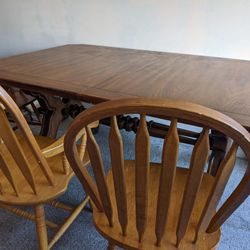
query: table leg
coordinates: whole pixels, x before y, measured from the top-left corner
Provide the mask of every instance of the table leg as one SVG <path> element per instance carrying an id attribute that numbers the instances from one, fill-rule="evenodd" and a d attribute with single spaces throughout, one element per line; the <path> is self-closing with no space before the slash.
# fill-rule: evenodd
<path id="1" fill-rule="evenodd" d="M 62 112 L 61 112 L 64 106 L 62 102 L 60 97 L 55 96 L 43 93 L 30 93 L 38 99 L 39 103 L 41 106 L 41 111 L 43 114 L 41 129 L 41 130 L 40 134 L 44 136 L 51 136 L 49 137 L 55 138 L 57 134 L 58 129 L 63 118 Z"/>
<path id="2" fill-rule="evenodd" d="M 55 138 L 57 134 L 58 130 L 59 127 L 62 121 L 70 116 L 74 118 L 81 112 L 85 109 L 82 105 L 81 102 L 62 98 L 57 96 L 55 96 L 45 93 L 32 93 L 33 97 L 34 96 L 38 99 L 41 106 L 42 107 L 43 117 L 41 132 L 40 134 L 45 136 L 46 135 Z"/>
<path id="3" fill-rule="evenodd" d="M 208 166 L 208 173 L 212 175 L 213 176 L 215 176 L 217 172 L 221 162 L 224 159 L 226 152 L 228 141 L 227 137 L 223 134 L 217 131 L 213 130 L 211 132 L 211 141 L 210 139 L 212 153 L 211 153 Z"/>

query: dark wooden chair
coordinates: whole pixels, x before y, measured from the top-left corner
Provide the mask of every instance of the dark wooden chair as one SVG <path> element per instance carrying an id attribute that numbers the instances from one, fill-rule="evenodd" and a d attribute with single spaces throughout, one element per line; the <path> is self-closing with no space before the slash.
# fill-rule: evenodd
<path id="1" fill-rule="evenodd" d="M 4 89 L 0 85 L 0 207 L 15 214 L 36 222 L 37 233 L 40 249 L 45 250 L 51 248 L 58 240 L 72 223 L 88 202 L 89 198 L 88 196 L 76 207 L 72 207 L 55 200 L 59 196 L 66 192 L 68 185 L 74 174 L 67 161 L 64 154 L 63 137 L 57 140 L 48 137 L 36 136 L 34 137 L 24 117 L 16 104 Z M 59 225 L 45 219 L 44 208 L 45 202 L 55 207 L 67 210 L 70 214 L 63 224 Z M 86 136 L 85 130 L 82 130 L 78 135 L 77 139 L 81 138 L 81 142 L 78 148 L 81 156 L 82 164 L 87 165 L 89 162 L 88 154 L 85 154 Z M 17 126 L 18 130 L 14 132 L 6 115 L 6 110 L 11 116 Z M 46 225 L 56 231 L 52 239 L 48 242 Z M 19 206 L 30 206 L 34 207 L 35 213 L 33 214 L 19 208 Z"/>
<path id="2" fill-rule="evenodd" d="M 237 148 L 241 146 L 250 162 L 250 135 L 240 124 L 228 117 L 218 112 L 205 107 L 185 102 L 153 100 L 147 99 L 125 99 L 103 103 L 95 106 L 80 114 L 71 125 L 65 137 L 65 153 L 70 164 L 92 201 L 94 225 L 101 235 L 109 241 L 108 249 L 113 249 L 117 246 L 127 249 L 205 249 L 215 249 L 220 239 L 220 227 L 227 219 L 248 196 L 250 188 L 250 170 L 249 166 L 240 183 L 227 200 L 219 208 L 218 205 L 223 192 L 235 164 Z M 194 147 L 189 167 L 185 168 L 177 167 L 179 141 L 177 125 L 179 121 L 199 124 L 203 130 Z M 150 163 L 150 139 L 146 123 L 146 115 L 151 115 L 171 120 L 170 128 L 163 143 L 162 158 L 161 163 Z M 140 114 L 140 122 L 135 141 L 135 160 L 124 160 L 123 143 L 117 123 L 116 116 L 123 114 Z M 210 128 L 226 135 L 232 141 L 215 177 L 205 171 L 210 148 L 209 143 Z M 111 168 L 106 177 L 104 170 L 100 149 L 89 127 L 92 122 L 103 119 L 109 116 L 111 120 L 109 142 L 111 161 Z M 87 148 L 94 174 L 95 182 L 81 162 L 75 141 L 77 135 L 84 127 L 87 132 Z"/>

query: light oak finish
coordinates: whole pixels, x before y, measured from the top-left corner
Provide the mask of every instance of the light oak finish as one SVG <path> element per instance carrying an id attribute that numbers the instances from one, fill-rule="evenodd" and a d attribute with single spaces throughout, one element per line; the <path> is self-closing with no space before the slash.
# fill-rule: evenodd
<path id="1" fill-rule="evenodd" d="M 150 97 L 163 99 L 182 100 L 194 102 L 212 108 L 230 116 L 244 126 L 250 128 L 250 61 L 170 53 L 159 52 L 87 45 L 67 45 L 6 58 L 0 59 L 0 81 L 7 86 L 14 86 L 34 91 L 44 91 L 52 94 L 94 103 L 126 97 Z"/>
<path id="2" fill-rule="evenodd" d="M 76 208 L 72 208 L 66 205 L 53 200 L 67 191 L 68 184 L 74 174 L 65 157 L 63 144 L 64 136 L 56 141 L 48 137 L 33 136 L 31 131 L 21 112 L 15 103 L 3 88 L 0 85 L 0 180 L 1 187 L 0 198 L 0 207 L 15 214 L 36 222 L 37 233 L 39 244 L 39 248 L 43 250 L 51 248 L 58 240 L 67 229 L 89 201 L 89 197 L 86 197 Z M 52 222 L 45 220 L 44 207 L 45 202 L 70 212 L 69 216 L 62 225 L 58 225 Z M 16 133 L 12 130 L 6 115 L 6 112 L 10 113 L 19 129 Z M 89 162 L 88 154 L 85 154 L 84 144 L 82 144 L 80 150 L 82 163 L 85 167 Z M 47 230 L 46 226 L 56 230 L 54 237 L 49 242 L 47 236 Z M 33 206 L 35 214 L 28 213 L 15 206 Z M 76 137 L 78 139 L 85 135 L 85 130 L 81 130 Z M 98 123 L 94 123 L 92 126 Z"/>
<path id="3" fill-rule="evenodd" d="M 157 198 L 161 168 L 159 164 L 151 164 L 149 174 L 148 213 L 146 229 L 142 240 L 140 243 L 138 232 L 136 227 L 135 194 L 135 173 L 134 175 L 135 165 L 133 161 L 125 161 L 125 167 L 128 202 L 130 205 L 128 209 L 128 218 L 129 218 L 126 236 L 123 236 L 120 227 L 116 210 L 114 210 L 114 227 L 109 227 L 107 219 L 104 213 L 100 213 L 94 209 L 93 220 L 96 228 L 101 235 L 109 241 L 113 242 L 113 244 L 125 249 L 145 249 L 149 250 L 154 249 L 176 249 L 177 238 L 176 236 L 177 224 L 180 211 L 182 196 L 184 190 L 183 185 L 187 180 L 188 172 L 184 169 L 176 168 L 176 176 L 171 195 L 171 204 L 168 213 L 168 218 L 162 239 L 159 245 L 157 245 L 157 239 L 155 233 L 154 234 L 157 214 Z M 212 177 L 206 175 L 207 178 L 203 181 L 198 198 L 200 203 L 196 205 L 189 223 L 189 227 L 185 236 L 180 244 L 179 249 L 198 249 L 211 249 L 216 246 L 220 238 L 220 230 L 210 234 L 204 233 L 200 236 L 198 241 L 194 245 L 193 242 L 195 235 L 195 226 L 199 222 L 197 221 L 201 213 L 201 209 L 204 204 L 213 181 Z M 115 192 L 112 173 L 107 176 L 107 181 L 110 188 L 111 199 L 114 205 L 115 203 L 114 194 Z"/>
<path id="4" fill-rule="evenodd" d="M 107 215 L 109 221 L 109 225 L 112 226 L 113 224 L 113 214 L 111 202 L 107 184 L 106 181 L 100 150 L 95 140 L 92 132 L 90 128 L 88 127 L 86 128 L 87 136 L 87 145 L 89 156 L 91 160 L 92 165 L 94 173 L 96 180 L 98 190 L 105 214 Z"/>
<path id="5" fill-rule="evenodd" d="M 162 238 L 164 234 L 168 212 L 170 207 L 171 197 L 171 193 L 172 193 L 175 176 L 176 166 L 178 157 L 179 143 L 179 138 L 177 128 L 177 120 L 173 118 L 170 128 L 169 132 L 164 140 L 162 155 L 162 167 L 161 169 L 159 191 L 158 190 L 159 197 L 157 203 L 157 213 L 156 220 L 155 233 L 157 240 L 157 245 L 160 246 Z"/>
<path id="6" fill-rule="evenodd" d="M 146 124 L 146 119 L 145 115 L 141 115 L 140 122 L 138 130 L 136 134 L 135 151 L 135 189 L 136 223 L 137 233 L 138 231 L 139 242 L 141 242 L 147 225 L 148 211 L 149 175 L 150 150 L 150 140 L 149 135 Z"/>
<path id="7" fill-rule="evenodd" d="M 109 137 L 111 160 L 113 162 L 112 166 L 112 170 L 114 178 L 114 183 L 116 192 L 115 192 L 117 203 L 116 201 L 119 221 L 122 231 L 123 235 L 126 235 L 127 226 L 128 222 L 127 204 L 126 193 L 126 186 L 124 169 L 124 165 L 123 144 L 122 139 L 117 123 L 116 116 L 112 117 L 111 126 Z"/>
<path id="8" fill-rule="evenodd" d="M 65 137 L 65 153 L 70 164 L 91 198 L 93 207 L 93 220 L 96 228 L 109 242 L 109 250 L 115 245 L 127 249 L 210 249 L 215 249 L 220 239 L 220 227 L 225 221 L 249 195 L 250 185 L 250 167 L 246 172 L 240 183 L 224 203 L 218 208 L 218 203 L 234 166 L 238 146 L 245 152 L 248 162 L 250 162 L 250 134 L 239 123 L 217 111 L 201 106 L 187 102 L 132 98 L 107 102 L 94 106 L 80 114 L 71 125 Z M 178 157 L 179 140 L 177 126 L 179 120 L 198 124 L 204 128 L 193 149 L 189 167 L 181 168 L 176 165 Z M 162 163 L 150 163 L 150 139 L 146 125 L 146 115 L 158 116 L 171 121 L 170 129 L 163 143 Z M 122 139 L 117 124 L 116 116 L 122 114 L 139 114 L 140 122 L 135 141 L 135 160 L 124 160 Z M 210 148 L 209 141 L 209 134 L 211 129 L 218 131 L 226 135 L 232 143 L 215 176 L 206 173 L 205 167 L 207 162 Z M 100 149 L 91 131 L 88 127 L 90 123 L 109 117 L 111 121 L 111 128 L 109 139 L 111 154 L 111 169 L 105 177 Z M 75 141 L 77 135 L 84 127 L 87 132 L 87 148 L 94 173 L 96 184 L 87 172 L 82 167 Z"/>
<path id="9" fill-rule="evenodd" d="M 207 128 L 204 128 L 202 133 L 194 147 L 192 154 L 189 173 L 184 192 L 180 215 L 178 223 L 177 232 L 177 246 L 179 246 L 180 242 L 183 238 L 186 232 L 190 219 L 192 212 L 194 208 L 196 199 L 198 195 L 199 189 L 203 176 L 204 171 L 204 167 L 206 163 L 208 158 L 209 148 L 209 133 Z"/>

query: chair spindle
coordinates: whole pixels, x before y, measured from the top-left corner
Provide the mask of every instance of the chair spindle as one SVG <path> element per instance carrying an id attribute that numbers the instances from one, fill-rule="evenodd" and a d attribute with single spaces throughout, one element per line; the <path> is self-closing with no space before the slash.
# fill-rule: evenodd
<path id="1" fill-rule="evenodd" d="M 111 119 L 111 127 L 109 137 L 110 151 L 112 166 L 112 171 L 115 189 L 116 200 L 118 216 L 119 222 L 121 226 L 123 235 L 126 235 L 126 231 L 128 222 L 127 199 L 126 194 L 125 175 L 124 170 L 124 162 L 123 147 L 123 143 L 121 135 L 117 124 L 117 120 L 115 116 L 114 115 Z"/>
<path id="2" fill-rule="evenodd" d="M 4 175 L 7 179 L 15 192 L 18 197 L 19 195 L 19 190 L 15 182 L 13 175 L 11 171 L 8 167 L 6 160 L 4 158 L 3 153 L 0 147 L 0 168 L 2 171 Z"/>
<path id="3" fill-rule="evenodd" d="M 0 107 L 0 120 L 1 124 L 0 129 L 0 135 L 5 144 L 12 156 L 15 161 L 18 162 L 17 166 L 18 166 L 26 180 L 29 184 L 35 194 L 37 194 L 37 192 L 33 174 L 29 165 L 29 163 L 11 127 L 9 123 L 5 114 L 4 110 Z"/>
<path id="4" fill-rule="evenodd" d="M 85 153 L 86 149 L 86 145 L 87 137 L 85 132 L 82 136 L 80 144 L 79 156 L 81 160 L 83 160 Z"/>
<path id="5" fill-rule="evenodd" d="M 112 206 L 110 198 L 110 196 L 108 188 L 104 171 L 102 158 L 101 156 L 100 149 L 96 141 L 90 128 L 88 127 L 86 128 L 87 138 L 87 147 L 91 163 L 95 177 L 98 190 L 100 194 L 101 201 L 103 206 L 103 209 L 107 217 L 110 226 L 113 226 L 113 213 Z"/>
<path id="6" fill-rule="evenodd" d="M 136 134 L 135 157 L 135 163 L 136 165 L 135 170 L 136 186 L 135 184 L 136 204 L 136 226 L 139 238 L 139 242 L 141 242 L 146 228 L 147 222 L 148 200 L 148 186 L 149 178 L 150 156 L 150 139 L 147 127 L 145 115 L 141 115 L 140 120 L 139 127 Z"/>
<path id="7" fill-rule="evenodd" d="M 218 173 L 217 173 L 215 181 L 211 190 L 205 206 L 201 215 L 201 217 L 197 227 L 195 242 L 198 238 L 198 235 L 205 232 L 212 218 L 212 216 L 216 213 L 215 209 L 218 205 L 220 198 L 222 195 L 226 185 L 229 179 L 235 164 L 236 159 L 236 155 L 238 147 L 236 144 L 233 144 L 230 149 L 226 156 L 220 164 Z"/>
<path id="8" fill-rule="evenodd" d="M 206 128 L 204 128 L 198 140 L 195 145 L 192 153 L 189 172 L 188 179 L 187 179 L 184 193 L 182 203 L 180 215 L 177 228 L 177 239 L 176 246 L 178 247 L 181 241 L 185 235 L 191 215 L 193 210 L 200 185 L 204 172 L 204 166 L 207 161 L 210 147 L 209 146 L 209 130 Z"/>
<path id="9" fill-rule="evenodd" d="M 179 148 L 179 139 L 177 127 L 177 121 L 175 118 L 171 123 L 171 125 L 167 135 L 164 141 L 163 149 L 162 154 L 162 165 L 160 179 L 158 197 L 157 207 L 156 224 L 155 232 L 157 240 L 157 246 L 160 246 L 161 241 L 164 233 L 167 220 L 168 213 L 170 205 L 171 194 L 174 181 Z"/>

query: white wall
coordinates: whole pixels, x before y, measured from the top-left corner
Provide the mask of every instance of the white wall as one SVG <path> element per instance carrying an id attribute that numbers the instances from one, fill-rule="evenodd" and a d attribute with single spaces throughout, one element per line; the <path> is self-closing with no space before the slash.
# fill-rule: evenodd
<path id="1" fill-rule="evenodd" d="M 0 0 L 0 56 L 6 56 L 68 43 L 85 43 L 144 49 L 175 52 L 247 59 L 250 59 L 250 0 L 98 0 Z"/>

